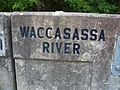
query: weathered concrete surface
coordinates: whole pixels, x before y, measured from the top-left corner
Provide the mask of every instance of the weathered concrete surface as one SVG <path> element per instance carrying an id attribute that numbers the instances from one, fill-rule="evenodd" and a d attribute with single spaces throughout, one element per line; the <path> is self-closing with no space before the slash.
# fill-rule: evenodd
<path id="1" fill-rule="evenodd" d="M 111 55 L 112 54 L 113 46 L 115 38 L 115 34 L 117 27 L 118 24 L 116 19 L 114 18 L 106 17 L 108 18 L 102 17 L 90 17 L 86 15 L 84 16 L 80 14 L 73 14 L 73 16 L 67 14 L 63 14 L 64 16 L 58 14 L 57 16 L 56 16 L 51 13 L 45 14 L 46 13 L 41 14 L 39 13 L 35 14 L 35 13 L 28 15 L 27 15 L 28 13 L 20 13 L 16 15 L 13 15 L 12 18 L 12 23 L 13 49 L 13 54 L 15 58 L 25 58 L 30 59 L 28 58 L 39 59 L 53 59 L 55 60 L 63 58 L 62 60 L 70 60 L 89 61 L 93 61 L 95 55 L 97 58 L 97 54 L 99 57 L 99 53 L 101 53 L 101 56 L 108 52 L 107 50 L 109 50 L 109 55 Z M 105 35 L 106 41 L 89 41 L 91 40 L 84 41 L 80 40 L 76 41 L 70 40 L 72 39 L 65 40 L 63 39 L 59 40 L 53 39 L 49 39 L 45 37 L 42 39 L 38 38 L 34 38 L 30 39 L 31 38 L 25 38 L 25 39 L 20 36 L 20 26 L 34 26 L 35 28 L 35 30 L 40 27 L 45 27 L 43 28 L 52 27 L 53 29 L 52 35 L 54 35 L 55 32 L 53 31 L 58 27 L 60 27 L 62 32 L 65 27 L 67 27 L 71 29 L 71 35 L 76 27 L 77 29 L 78 27 L 79 31 L 82 29 L 97 29 L 99 33 L 100 31 L 101 30 L 105 30 Z M 78 42 L 80 45 L 81 46 L 80 55 L 66 54 L 60 53 L 62 54 L 52 53 L 43 53 L 42 50 L 43 49 L 42 46 L 43 41 L 54 42 L 74 42 Z M 112 43 L 111 41 L 112 39 Z"/>
<path id="2" fill-rule="evenodd" d="M 3 32 L 3 36 L 5 40 L 5 48 L 4 46 L 5 50 L 5 54 L 4 55 L 2 54 L 0 58 L 0 90 L 15 90 L 15 82 L 14 77 L 13 62 L 11 56 L 12 56 L 11 51 L 11 46 L 10 41 L 11 43 L 10 36 L 10 20 L 8 19 L 10 19 L 7 15 L 6 17 L 7 13 L 6 12 L 6 16 L 5 13 L 1 13 L 3 14 L 0 14 L 0 34 L 2 30 Z"/>
<path id="3" fill-rule="evenodd" d="M 91 86 L 92 68 L 92 63 L 88 63 L 72 62 L 61 62 L 51 61 L 47 61 L 29 60 L 22 60 L 18 59 L 14 62 L 16 62 L 16 72 L 17 84 L 18 90 L 90 90 Z"/>
<path id="4" fill-rule="evenodd" d="M 10 58 L 0 58 L 0 90 L 15 90 L 15 82 L 13 72 L 13 65 L 12 67 L 13 64 Z"/>
<path id="5" fill-rule="evenodd" d="M 85 80 L 81 81 L 79 85 L 81 88 L 73 89 L 74 90 L 108 90 L 111 86 L 111 76 L 110 78 L 111 72 L 111 63 L 113 59 L 114 47 L 117 38 L 120 34 L 119 25 L 119 20 L 120 16 L 118 15 L 109 15 L 91 14 L 71 13 L 45 13 L 39 12 L 41 13 L 37 13 L 31 12 L 33 13 L 29 13 L 25 12 L 27 13 L 16 13 L 11 17 L 12 23 L 12 34 L 13 52 L 13 56 L 16 60 L 17 79 L 18 89 L 20 90 L 27 89 L 32 90 L 36 89 L 32 87 L 38 87 L 42 90 L 47 90 L 49 86 L 50 88 L 49 84 L 43 83 L 45 82 L 41 83 L 38 81 L 41 79 L 39 78 L 36 79 L 36 75 L 38 74 L 34 74 L 32 69 L 28 69 L 33 67 L 34 68 L 38 66 L 39 67 L 39 62 L 45 63 L 42 65 L 46 65 L 51 67 L 52 63 L 50 64 L 49 65 L 49 61 L 59 63 L 60 67 L 63 63 L 59 61 L 66 61 L 66 62 L 70 61 L 74 62 L 78 61 L 82 61 L 82 63 L 79 63 L 81 67 L 81 64 L 89 65 L 89 63 L 92 63 L 92 73 L 88 73 L 88 74 L 93 77 L 89 85 L 90 88 L 85 88 L 89 84 L 87 84 Z M 84 29 L 94 29 L 98 30 L 99 33 L 101 29 L 105 31 L 105 41 L 92 41 L 88 40 L 84 41 L 80 40 L 76 41 L 71 40 L 65 40 L 63 39 L 59 40 L 51 39 L 50 40 L 45 37 L 44 39 L 34 38 L 21 38 L 20 33 L 20 26 L 34 26 L 36 29 L 41 26 L 42 27 L 46 28 L 47 27 L 51 27 L 54 29 L 57 27 L 63 28 L 67 27 L 71 29 L 71 33 L 73 33 L 74 29 L 75 28 L 79 28 L 79 30 Z M 43 53 L 41 48 L 42 44 L 40 44 L 44 41 L 51 42 L 71 42 L 75 42 L 79 43 L 81 47 L 80 54 L 81 55 L 76 55 L 70 54 L 72 55 L 66 55 L 62 53 L 61 54 L 53 53 Z M 50 89 L 53 90 L 73 90 L 69 88 L 64 89 L 64 86 L 63 89 L 58 89 L 60 88 L 54 89 Z M 58 82 L 59 82 L 58 87 L 57 85 L 58 88 L 61 84 L 55 74 L 52 76 L 57 78 L 56 82 Z M 52 70 L 45 68 L 46 69 L 50 72 L 45 75 L 52 75 L 50 71 Z M 44 75 L 42 74 L 41 74 L 39 68 L 38 71 L 35 70 L 35 73 L 40 73 L 40 75 Z M 85 73 L 84 75 L 86 76 L 79 76 L 79 78 L 87 78 Z M 52 81 L 51 82 L 50 77 L 47 82 L 52 83 L 56 83 Z M 42 86 L 39 85 L 45 84 L 45 88 L 41 88 Z M 83 65 L 84 70 L 82 71 L 90 70 L 84 67 Z M 31 74 L 32 79 L 27 77 Z M 62 72 L 68 72 L 67 68 L 65 71 L 61 71 Z M 39 60 L 41 61 L 34 61 L 35 59 Z M 32 84 L 28 84 L 31 80 Z M 53 36 L 55 32 L 52 32 Z M 74 67 L 74 64 L 70 65 Z M 25 71 L 29 70 L 29 73 Z M 20 67 L 21 63 L 23 66 Z M 64 70 L 65 67 L 68 67 L 66 66 L 62 69 Z M 30 61 L 25 61 L 27 59 Z M 81 86 L 84 86 L 85 84 L 84 88 Z M 27 70 L 23 70 L 26 69 L 27 67 Z M 36 83 L 38 82 L 41 84 Z M 22 60 L 17 60 L 20 59 Z M 28 66 L 30 65 L 31 67 Z M 62 74 L 61 72 L 60 75 Z M 28 80 L 25 79 L 27 78 Z"/>
<path id="6" fill-rule="evenodd" d="M 111 85 L 109 90 L 120 90 L 120 76 L 115 76 L 112 74 L 111 73 L 110 80 L 110 85 Z M 118 28 L 117 33 L 120 37 L 120 19 L 118 19 Z M 115 48 L 118 46 L 116 45 L 115 46 L 114 52 L 116 49 L 120 49 L 120 48 Z M 113 54 L 113 61 L 114 61 L 115 54 Z M 117 44 L 118 43 L 116 38 L 116 43 L 114 43 Z M 112 63 L 113 63 L 114 62 L 112 62 Z M 112 66 L 112 65 L 111 64 L 111 66 Z"/>
<path id="7" fill-rule="evenodd" d="M 0 36 L 4 38 L 4 41 L 2 43 L 6 44 L 2 46 L 5 48 L 2 48 L 6 50 L 4 50 L 5 52 L 5 54 L 1 54 L 0 56 L 7 57 L 11 57 L 11 47 L 10 42 L 11 44 L 10 37 L 10 17 L 7 16 L 3 14 L 0 14 L 0 33 L 1 35 Z"/>

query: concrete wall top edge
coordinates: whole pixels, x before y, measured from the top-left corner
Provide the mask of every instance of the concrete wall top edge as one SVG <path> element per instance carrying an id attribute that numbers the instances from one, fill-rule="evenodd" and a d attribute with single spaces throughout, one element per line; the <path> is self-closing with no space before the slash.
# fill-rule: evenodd
<path id="1" fill-rule="evenodd" d="M 110 18 L 120 18 L 120 15 L 118 14 L 107 14 L 93 13 L 85 13 L 71 12 L 65 12 L 61 11 L 58 11 L 54 12 L 0 12 L 0 16 L 4 15 L 6 16 L 10 16 L 14 15 L 12 16 L 17 15 L 38 15 L 51 16 L 80 16 L 93 17 L 97 17 Z"/>
<path id="2" fill-rule="evenodd" d="M 110 18 L 120 18 L 120 15 L 118 14 L 107 14 L 93 13 L 84 13 L 70 12 L 57 11 L 55 12 L 14 12 L 12 13 L 13 17 L 15 15 L 38 15 L 51 16 L 80 16 L 93 17 L 97 17 Z"/>
<path id="3" fill-rule="evenodd" d="M 12 13 L 13 12 L 0 12 L 0 16 L 10 16 Z"/>

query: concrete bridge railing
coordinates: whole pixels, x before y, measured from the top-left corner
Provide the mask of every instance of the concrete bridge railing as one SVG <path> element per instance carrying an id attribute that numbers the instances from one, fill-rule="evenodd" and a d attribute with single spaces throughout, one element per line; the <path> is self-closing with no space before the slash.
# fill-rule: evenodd
<path id="1" fill-rule="evenodd" d="M 15 12 L 11 13 L 0 13 L 0 90 L 120 90 L 120 71 L 119 67 L 120 63 L 119 59 L 120 49 L 119 51 L 120 21 L 120 16 L 118 15 L 105 14 L 79 13 L 52 12 Z"/>

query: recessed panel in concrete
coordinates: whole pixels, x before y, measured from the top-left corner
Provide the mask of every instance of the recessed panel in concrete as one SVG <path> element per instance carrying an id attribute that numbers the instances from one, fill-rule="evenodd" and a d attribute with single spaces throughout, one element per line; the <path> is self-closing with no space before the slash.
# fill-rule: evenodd
<path id="1" fill-rule="evenodd" d="M 91 85 L 92 69 L 92 63 L 88 63 L 74 62 L 63 62 L 49 61 L 27 60 L 23 60 L 17 59 L 15 60 L 16 70 L 17 86 L 18 90 L 90 90 Z"/>

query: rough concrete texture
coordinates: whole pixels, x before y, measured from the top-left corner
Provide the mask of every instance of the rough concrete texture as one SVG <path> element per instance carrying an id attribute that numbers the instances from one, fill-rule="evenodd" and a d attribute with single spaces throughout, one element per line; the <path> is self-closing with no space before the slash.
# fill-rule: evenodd
<path id="1" fill-rule="evenodd" d="M 13 75 L 13 65 L 12 67 L 13 64 L 10 58 L 0 58 L 0 90 L 15 90 L 15 82 L 14 84 L 15 81 Z"/>
<path id="2" fill-rule="evenodd" d="M 114 76 L 114 75 L 111 75 L 110 84 L 111 85 L 109 90 L 120 90 L 120 76 Z M 118 30 L 117 33 L 120 36 L 120 30 L 119 29 L 120 29 L 120 19 L 118 19 Z M 115 47 L 115 50 L 114 51 L 116 50 L 116 47 Z M 116 42 L 117 44 L 118 42 Z M 117 48 L 120 49 L 120 48 Z M 114 53 L 113 56 L 114 56 Z M 113 61 L 115 61 L 113 60 Z M 116 40 L 117 41 L 117 40 Z M 115 45 L 116 46 L 116 45 Z M 119 71 L 120 72 L 120 71 Z"/>
<path id="3" fill-rule="evenodd" d="M 119 20 L 120 16 L 118 15 L 91 14 L 71 13 L 58 12 L 52 13 L 53 12 L 45 13 L 34 13 L 36 12 L 30 13 L 27 12 L 23 13 L 14 13 L 12 17 L 11 16 L 12 24 L 12 34 L 13 52 L 13 56 L 16 60 L 17 80 L 18 88 L 19 90 L 28 89 L 33 90 L 38 89 L 33 87 L 39 87 L 38 90 L 49 90 L 48 87 L 51 87 L 51 90 L 100 90 L 108 90 L 111 86 L 111 82 L 110 84 L 111 76 L 110 78 L 111 72 L 111 63 L 113 60 L 114 46 L 117 38 L 120 34 L 119 25 Z M 68 40 L 60 39 L 62 40 L 56 39 L 50 39 L 46 38 L 46 37 L 42 39 L 38 38 L 21 38 L 20 33 L 20 26 L 34 26 L 36 31 L 38 27 L 45 27 L 43 28 L 52 27 L 55 31 L 55 28 L 60 27 L 62 32 L 65 27 L 67 27 L 71 29 L 71 35 L 76 27 L 80 30 L 83 29 L 96 29 L 99 33 L 101 29 L 105 31 L 105 41 L 97 41 L 99 40 L 94 41 L 86 40 L 87 41 L 80 40 L 74 41 L 70 39 Z M 52 42 L 71 42 L 71 43 L 75 42 L 79 43 L 81 47 L 80 51 L 80 55 L 66 54 L 68 55 L 61 53 L 62 54 L 52 53 L 43 53 L 42 50 L 42 43 L 43 41 Z M 77 78 L 81 78 L 80 80 L 78 79 L 79 84 L 74 86 L 77 87 L 81 87 L 79 88 L 73 89 L 73 87 L 70 89 L 70 87 L 66 89 L 67 85 L 66 82 L 72 82 L 66 81 L 65 83 L 60 81 L 60 77 L 64 77 L 64 75 L 66 75 L 65 78 L 69 77 L 69 75 L 71 76 L 77 80 Z M 76 67 L 79 67 L 69 63 L 70 62 L 72 61 L 73 63 L 78 62 L 80 67 L 83 67 L 84 69 L 80 68 L 81 71 L 86 73 L 82 73 L 81 75 L 77 76 L 75 72 L 75 78 L 74 75 L 70 74 L 64 74 L 65 73 L 70 73 L 73 71 L 65 68 L 69 67 L 68 66 L 67 63 L 65 67 L 62 65 L 64 65 L 63 61 L 65 61 L 72 67 L 78 68 Z M 38 76 L 34 73 L 39 73 L 39 75 L 44 76 L 41 72 L 39 66 L 39 62 L 41 62 L 48 67 L 46 67 L 45 75 L 52 75 L 55 77 L 56 81 L 55 80 L 48 77 L 46 83 L 42 82 L 40 82 L 41 78 L 37 78 Z M 52 70 L 49 67 L 54 66 L 54 68 L 56 68 L 54 63 L 49 63 L 49 61 L 52 61 L 58 63 L 58 72 L 54 70 L 54 74 L 51 74 Z M 88 83 L 86 81 L 86 77 L 87 79 L 89 75 L 93 77 L 92 78 L 91 83 L 88 78 Z M 86 76 L 87 70 L 89 70 L 92 66 L 92 73 L 88 73 L 88 76 Z M 49 85 L 53 85 L 56 83 L 57 81 L 57 88 L 54 89 Z M 89 63 L 93 63 L 92 64 L 89 69 L 85 67 L 89 66 Z M 62 85 L 66 85 L 61 89 L 58 88 L 58 87 Z M 32 67 L 38 69 L 37 71 L 31 69 Z M 63 71 L 59 70 L 62 66 L 63 67 Z M 55 32 L 53 31 L 51 35 L 55 35 Z M 61 76 L 56 76 L 59 72 Z M 39 61 L 34 61 L 34 59 L 41 60 Z M 29 73 L 25 71 L 29 70 Z M 87 89 L 88 84 L 90 85 Z M 27 59 L 30 61 L 25 61 Z M 28 84 L 30 82 L 33 84 Z M 18 59 L 22 59 L 23 60 L 18 60 Z M 20 67 L 21 62 L 22 66 Z M 24 70 L 24 68 L 26 69 L 28 70 Z M 43 34 L 44 36 L 44 31 Z M 63 37 L 63 32 L 62 35 Z M 69 83 L 68 86 L 70 85 Z"/>
<path id="4" fill-rule="evenodd" d="M 10 15 L 11 15 L 11 13 L 0 13 L 0 26 L 1 28 L 0 28 L 0 34 L 1 34 L 1 32 L 3 32 L 2 36 L 4 37 L 4 40 L 5 42 L 4 43 L 5 43 L 5 55 L 3 55 L 3 57 L 12 57 L 12 54 L 11 51 L 13 50 L 11 48 L 12 46 L 11 46 L 11 30 L 10 29 L 11 26 L 10 26 L 11 21 L 10 21 Z M 1 35 L 0 36 L 1 36 Z M 1 55 L 0 56 L 1 56 Z"/>
<path id="5" fill-rule="evenodd" d="M 16 60 L 16 66 L 17 80 L 17 84 L 18 90 L 90 90 L 91 86 L 92 68 L 92 63 L 88 63 L 72 62 L 62 62 L 50 61 L 46 61 L 28 60 L 22 60 L 18 59 L 20 60 Z"/>
<path id="6" fill-rule="evenodd" d="M 98 55 L 98 57 L 100 52 L 104 57 L 104 52 L 107 53 L 107 50 L 109 50 L 110 55 L 111 55 L 113 48 L 114 41 L 115 37 L 116 27 L 117 29 L 117 23 L 116 19 L 108 17 L 107 18 L 103 17 L 96 17 L 82 16 L 81 14 L 72 16 L 67 14 L 63 16 L 61 16 L 61 14 L 56 16 L 50 15 L 53 13 L 48 13 L 48 15 L 42 14 L 39 15 L 37 12 L 36 16 L 34 12 L 33 15 L 26 15 L 28 14 L 24 15 L 21 13 L 12 16 L 12 27 L 13 53 L 15 54 L 13 54 L 15 58 L 19 57 L 20 58 L 25 58 L 30 59 L 28 58 L 35 59 L 53 59 L 55 60 L 63 58 L 62 60 L 69 60 L 88 61 L 92 61 L 94 60 L 94 56 Z M 64 39 L 58 40 L 60 39 L 49 39 L 45 37 L 42 39 L 38 38 L 22 38 L 20 34 L 20 26 L 34 26 L 36 31 L 40 27 L 45 27 L 43 28 L 52 27 L 53 29 L 52 34 L 50 34 L 54 36 L 56 28 L 59 27 L 60 27 L 62 36 L 63 36 L 63 29 L 66 28 L 66 27 L 71 29 L 71 37 L 73 33 L 75 28 L 78 28 L 80 32 L 81 30 L 82 29 L 97 29 L 99 33 L 101 29 L 102 30 L 105 30 L 105 37 L 106 41 L 101 41 L 99 42 L 98 40 L 94 41 L 86 40 L 76 40 L 74 41 L 70 39 L 66 40 Z M 62 49 L 60 54 L 54 53 L 43 53 L 42 43 L 46 41 L 50 43 L 51 42 L 62 42 L 62 43 L 66 42 L 70 43 L 70 42 L 74 43 L 73 42 L 79 43 L 81 47 L 80 54 L 81 55 L 73 54 L 64 54 Z M 43 36 L 45 31 L 45 29 L 43 32 Z M 71 53 L 72 51 L 72 45 L 71 47 Z M 111 42 L 112 38 L 114 40 Z M 102 50 L 103 52 L 103 53 L 101 52 Z M 63 49 L 64 47 L 61 48 Z M 110 48 L 112 49 L 108 49 L 109 48 Z"/>
<path id="7" fill-rule="evenodd" d="M 15 85 L 14 81 L 15 83 L 14 77 L 13 62 L 11 56 L 11 46 L 10 41 L 11 43 L 10 38 L 10 22 L 9 18 L 10 19 L 9 17 L 4 15 L 5 14 L 0 14 L 0 34 L 3 30 L 3 35 L 5 42 L 2 43 L 5 43 L 5 48 L 4 46 L 5 50 L 5 54 L 0 55 L 1 56 L 0 59 L 0 90 L 15 90 Z"/>

